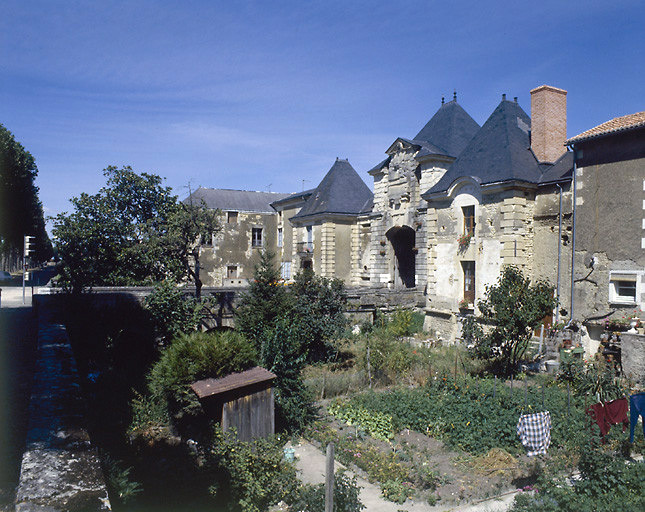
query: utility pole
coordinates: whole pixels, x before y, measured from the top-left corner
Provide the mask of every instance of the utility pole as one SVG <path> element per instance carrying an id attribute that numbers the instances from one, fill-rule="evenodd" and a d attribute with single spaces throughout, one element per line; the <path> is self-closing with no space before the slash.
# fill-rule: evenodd
<path id="1" fill-rule="evenodd" d="M 22 292 L 23 300 L 23 306 L 25 303 L 25 294 L 26 282 L 29 277 L 27 260 L 35 250 L 34 245 L 35 236 L 24 235 L 24 239 L 23 262 L 23 294 Z"/>

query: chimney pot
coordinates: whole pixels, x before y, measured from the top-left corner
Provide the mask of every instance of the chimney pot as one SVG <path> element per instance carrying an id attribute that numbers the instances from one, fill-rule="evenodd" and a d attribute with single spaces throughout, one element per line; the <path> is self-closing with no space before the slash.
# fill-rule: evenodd
<path id="1" fill-rule="evenodd" d="M 540 162 L 554 162 L 564 154 L 566 150 L 564 144 L 566 140 L 566 101 L 567 91 L 551 86 L 543 85 L 530 91 L 531 95 L 531 148 Z"/>

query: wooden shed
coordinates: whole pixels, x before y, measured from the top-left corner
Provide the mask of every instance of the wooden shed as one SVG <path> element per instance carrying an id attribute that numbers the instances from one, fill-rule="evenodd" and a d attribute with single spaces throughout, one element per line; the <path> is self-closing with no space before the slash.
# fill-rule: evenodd
<path id="1" fill-rule="evenodd" d="M 223 432 L 235 427 L 239 439 L 245 441 L 260 437 L 267 437 L 275 432 L 275 422 L 273 380 L 277 377 L 271 372 L 259 366 L 239 373 L 234 373 L 218 379 L 210 378 L 194 382 L 191 387 L 198 397 L 206 413 L 214 420 L 221 423 Z"/>

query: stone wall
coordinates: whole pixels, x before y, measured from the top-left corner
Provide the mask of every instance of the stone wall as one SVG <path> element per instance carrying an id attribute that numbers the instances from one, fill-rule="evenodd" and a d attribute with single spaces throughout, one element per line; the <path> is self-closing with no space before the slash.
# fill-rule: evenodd
<path id="1" fill-rule="evenodd" d="M 624 374 L 628 377 L 633 380 L 635 385 L 639 388 L 645 389 L 645 335 L 622 333 L 620 337 L 621 339 L 621 359 Z"/>
<path id="2" fill-rule="evenodd" d="M 37 307 L 39 329 L 37 355 L 30 405 L 30 415 L 26 446 L 22 461 L 19 483 L 16 494 L 16 512 L 81 510 L 89 512 L 111 510 L 106 484 L 101 469 L 99 457 L 89 438 L 85 423 L 85 405 L 80 390 L 80 384 L 75 361 L 64 326 L 55 323 L 52 316 L 52 309 L 38 303 L 37 295 L 33 300 Z"/>

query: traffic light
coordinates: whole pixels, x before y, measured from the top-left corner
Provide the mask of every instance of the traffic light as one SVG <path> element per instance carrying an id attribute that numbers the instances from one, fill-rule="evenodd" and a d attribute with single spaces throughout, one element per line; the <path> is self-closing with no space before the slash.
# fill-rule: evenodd
<path id="1" fill-rule="evenodd" d="M 24 256 L 27 257 L 31 256 L 35 251 L 35 236 L 24 235 Z"/>

